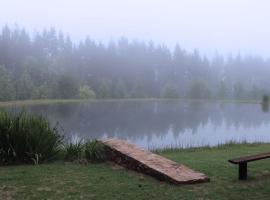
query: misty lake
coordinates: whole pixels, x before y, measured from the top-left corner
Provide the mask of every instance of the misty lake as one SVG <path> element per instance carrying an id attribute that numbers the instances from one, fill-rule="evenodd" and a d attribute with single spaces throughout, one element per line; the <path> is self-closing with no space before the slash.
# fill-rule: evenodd
<path id="1" fill-rule="evenodd" d="M 173 101 L 117 101 L 115 102 L 98 102 L 76 103 L 28 106 L 25 110 L 47 116 L 53 125 L 58 122 L 61 126 L 67 138 L 75 137 L 88 138 L 105 138 L 109 137 L 125 139 L 142 147 L 148 149 L 170 147 L 195 147 L 208 145 L 213 146 L 233 141 L 238 142 L 270 142 L 270 113 L 263 111 L 260 104 L 231 104 Z"/>

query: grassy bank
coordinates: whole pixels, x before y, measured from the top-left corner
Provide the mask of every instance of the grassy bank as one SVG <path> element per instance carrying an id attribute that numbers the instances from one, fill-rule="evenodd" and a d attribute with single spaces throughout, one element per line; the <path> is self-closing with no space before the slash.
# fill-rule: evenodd
<path id="1" fill-rule="evenodd" d="M 237 180 L 238 172 L 238 167 L 227 162 L 228 159 L 240 156 L 269 151 L 270 144 L 243 144 L 239 145 L 226 145 L 222 147 L 214 148 L 203 148 L 180 150 L 170 150 L 158 152 L 171 159 L 184 164 L 194 169 L 206 173 L 212 180 L 208 183 L 192 185 L 176 186 L 157 181 L 149 177 L 122 169 L 109 163 L 84 165 L 61 162 L 34 166 L 29 165 L 25 166 L 16 166 L 0 167 L 0 199 L 103 199 L 110 200 L 121 199 L 125 200 L 140 199 L 166 199 L 170 200 L 175 199 L 269 199 L 270 193 L 270 159 L 250 163 L 248 166 L 249 179 L 243 182 Z"/>
<path id="2" fill-rule="evenodd" d="M 49 99 L 29 100 L 22 100 L 14 101 L 0 102 L 0 108 L 3 107 L 25 106 L 40 105 L 57 104 L 74 103 L 95 102 L 109 102 L 130 101 L 173 101 L 194 102 L 210 102 L 217 103 L 215 102 L 222 103 L 242 103 L 253 104 L 257 104 L 262 103 L 258 100 L 239 100 L 229 99 L 225 100 L 215 99 L 186 99 L 182 98 L 176 99 L 171 99 L 151 98 L 146 98 L 138 99 L 126 98 L 124 99 Z"/>

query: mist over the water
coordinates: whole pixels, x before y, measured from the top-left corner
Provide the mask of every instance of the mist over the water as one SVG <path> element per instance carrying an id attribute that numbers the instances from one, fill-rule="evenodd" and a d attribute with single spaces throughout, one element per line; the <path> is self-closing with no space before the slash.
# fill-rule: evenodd
<path id="1" fill-rule="evenodd" d="M 164 43 L 172 50 L 177 42 L 190 53 L 196 48 L 204 55 L 212 57 L 217 51 L 224 55 L 231 53 L 236 56 L 238 53 L 245 54 L 259 55 L 265 58 L 270 57 L 268 49 L 270 45 L 269 35 L 270 31 L 270 14 L 269 9 L 270 3 L 266 0 L 254 1 L 256 0 L 206 0 L 202 1 L 196 0 L 170 0 L 166 1 L 162 0 L 138 0 L 134 1 L 118 0 L 109 1 L 103 0 L 96 1 L 92 0 L 85 0 L 67 1 L 61 0 L 55 1 L 51 0 L 45 1 L 26 0 L 24 1 L 16 0 L 0 1 L 0 26 L 7 24 L 11 26 L 15 24 L 28 30 L 33 34 L 37 31 L 41 31 L 52 26 L 70 35 L 73 41 L 79 42 L 84 39 L 86 35 L 97 41 L 101 41 L 106 44 L 111 40 L 116 40 L 123 36 L 131 40 L 147 41 L 152 40 L 156 43 Z"/>

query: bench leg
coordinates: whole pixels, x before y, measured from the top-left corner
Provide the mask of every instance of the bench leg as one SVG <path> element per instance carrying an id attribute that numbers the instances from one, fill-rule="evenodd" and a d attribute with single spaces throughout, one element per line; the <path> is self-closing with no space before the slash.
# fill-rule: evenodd
<path id="1" fill-rule="evenodd" d="M 246 180 L 247 178 L 247 162 L 243 162 L 245 163 L 240 163 L 239 166 L 239 180 Z"/>

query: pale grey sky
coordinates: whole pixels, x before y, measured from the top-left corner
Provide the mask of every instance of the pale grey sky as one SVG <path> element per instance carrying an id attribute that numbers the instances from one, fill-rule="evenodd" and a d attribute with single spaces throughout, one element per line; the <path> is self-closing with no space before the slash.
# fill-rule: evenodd
<path id="1" fill-rule="evenodd" d="M 236 55 L 239 52 L 246 54 L 261 55 L 265 57 L 270 57 L 270 1 L 268 0 L 95 0 L 48 0 L 44 1 L 34 0 L 0 0 L 0 26 L 7 24 L 12 25 L 17 24 L 21 27 L 25 27 L 28 31 L 41 30 L 45 27 L 53 26 L 57 29 L 61 29 L 64 33 L 68 33 L 73 39 L 77 41 L 84 38 L 87 34 L 93 39 L 106 42 L 112 39 L 117 39 L 122 36 L 132 39 L 143 40 L 147 41 L 152 40 L 156 43 L 164 43 L 171 47 L 178 43 L 184 48 L 191 52 L 195 47 L 203 54 L 212 55 L 216 50 L 223 54 L 227 54 L 231 52 Z"/>

